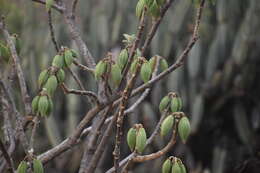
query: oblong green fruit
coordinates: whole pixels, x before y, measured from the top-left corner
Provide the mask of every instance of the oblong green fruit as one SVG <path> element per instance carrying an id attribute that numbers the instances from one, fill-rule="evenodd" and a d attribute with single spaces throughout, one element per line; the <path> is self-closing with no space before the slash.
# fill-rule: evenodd
<path id="1" fill-rule="evenodd" d="M 28 166 L 26 162 L 25 161 L 21 161 L 19 165 L 18 164 L 17 173 L 27 173 L 27 170 Z"/>
<path id="2" fill-rule="evenodd" d="M 49 107 L 49 103 L 48 98 L 47 96 L 40 96 L 38 104 L 38 111 L 42 117 L 43 116 L 44 116 L 48 114 Z"/>
<path id="3" fill-rule="evenodd" d="M 144 7 L 145 7 L 145 0 L 139 0 L 136 6 L 136 16 L 140 19 L 142 15 Z"/>
<path id="4" fill-rule="evenodd" d="M 183 143 L 186 143 L 188 137 L 189 137 L 191 130 L 189 119 L 186 117 L 182 117 L 179 122 L 178 125 L 178 132 L 181 139 Z"/>
<path id="5" fill-rule="evenodd" d="M 134 151 L 136 143 L 136 132 L 137 134 L 136 129 L 132 128 L 130 128 L 127 134 L 127 142 L 129 147 L 131 151 Z"/>
<path id="6" fill-rule="evenodd" d="M 176 112 L 180 111 L 180 107 L 178 97 L 174 97 L 171 99 L 171 103 L 170 107 L 172 112 Z"/>
<path id="7" fill-rule="evenodd" d="M 107 63 L 101 60 L 102 61 L 98 61 L 100 62 L 96 65 L 95 70 L 95 72 L 94 72 L 96 80 L 99 80 L 103 74 L 107 71 Z"/>
<path id="8" fill-rule="evenodd" d="M 64 60 L 64 56 L 60 55 L 55 55 L 55 56 L 52 62 L 52 66 L 55 66 L 59 68 L 63 68 L 65 64 Z"/>
<path id="9" fill-rule="evenodd" d="M 126 64 L 128 60 L 128 55 L 129 57 L 127 49 L 123 49 L 120 53 L 117 60 L 117 63 L 120 69 L 122 70 Z"/>
<path id="10" fill-rule="evenodd" d="M 154 0 L 145 0 L 145 5 L 147 5 L 147 7 L 150 7 L 153 3 Z"/>
<path id="11" fill-rule="evenodd" d="M 70 50 L 72 54 L 73 58 L 78 58 L 79 56 L 78 54 L 74 49 L 70 49 Z"/>
<path id="12" fill-rule="evenodd" d="M 156 57 L 152 57 L 149 61 L 151 69 L 152 67 L 152 70 L 155 66 L 156 61 Z"/>
<path id="13" fill-rule="evenodd" d="M 46 0 L 46 5 L 45 3 L 46 7 L 46 10 L 49 11 L 54 3 L 54 0 Z"/>
<path id="14" fill-rule="evenodd" d="M 141 79 L 144 80 L 142 81 L 146 83 L 147 82 L 150 80 L 152 73 L 152 69 L 149 62 L 146 62 L 142 65 L 140 73 L 141 77 Z"/>
<path id="15" fill-rule="evenodd" d="M 160 67 L 162 71 L 166 71 L 164 70 L 168 69 L 168 64 L 166 60 L 165 59 L 161 59 L 160 62 Z"/>
<path id="16" fill-rule="evenodd" d="M 174 117 L 171 115 L 169 115 L 169 116 L 165 118 L 161 125 L 161 129 L 160 133 L 162 137 L 163 136 L 167 135 L 172 128 L 174 123 Z"/>
<path id="17" fill-rule="evenodd" d="M 134 60 L 131 64 L 130 68 L 130 72 L 134 74 L 136 71 L 137 70 L 138 58 L 134 59 Z"/>
<path id="18" fill-rule="evenodd" d="M 37 113 L 38 109 L 38 104 L 40 96 L 37 95 L 37 97 L 36 95 L 32 101 L 32 111 L 33 113 Z"/>
<path id="19" fill-rule="evenodd" d="M 47 69 L 46 69 L 44 70 L 40 73 L 40 74 L 38 78 L 38 81 L 39 87 L 42 87 L 47 81 L 49 77 L 49 73 Z"/>
<path id="20" fill-rule="evenodd" d="M 1 43 L 0 44 L 0 57 L 1 57 L 7 62 L 8 62 L 11 55 L 10 51 L 6 46 Z"/>
<path id="21" fill-rule="evenodd" d="M 162 166 L 162 173 L 171 173 L 172 165 L 172 161 L 170 159 L 166 159 Z"/>
<path id="22" fill-rule="evenodd" d="M 138 152 L 138 153 L 142 153 L 146 145 L 147 138 L 146 133 L 144 128 L 139 128 L 137 131 L 136 141 L 136 145 L 135 147 Z"/>
<path id="23" fill-rule="evenodd" d="M 181 170 L 181 168 L 178 162 L 175 162 L 174 164 L 173 162 L 172 171 L 171 173 L 182 173 Z"/>
<path id="24" fill-rule="evenodd" d="M 73 60 L 73 56 L 71 50 L 69 50 L 69 49 L 65 51 L 64 54 L 64 60 L 66 67 L 68 67 L 72 64 Z"/>
<path id="25" fill-rule="evenodd" d="M 114 86 L 118 86 L 119 85 L 122 78 L 121 70 L 117 64 L 113 64 L 111 68 L 111 79 L 113 83 L 114 84 L 116 85 Z"/>
<path id="26" fill-rule="evenodd" d="M 51 75 L 48 79 L 44 87 L 47 89 L 48 94 L 52 96 L 57 88 L 58 84 L 58 81 L 55 75 Z"/>
<path id="27" fill-rule="evenodd" d="M 53 102 L 51 98 L 49 96 L 48 99 L 48 103 L 49 103 L 47 112 L 46 113 L 47 116 L 49 116 L 53 109 Z"/>
<path id="28" fill-rule="evenodd" d="M 157 3 L 156 0 L 154 0 L 152 4 L 152 5 L 149 6 L 149 10 L 152 16 L 157 18 L 158 16 L 159 18 L 160 12 L 160 8 Z"/>
<path id="29" fill-rule="evenodd" d="M 181 171 L 181 173 L 187 173 L 187 171 L 185 166 L 182 162 L 180 165 Z"/>
<path id="30" fill-rule="evenodd" d="M 168 106 L 170 102 L 170 99 L 168 95 L 166 96 L 164 96 L 159 105 L 159 108 L 160 112 L 163 112 Z"/>
<path id="31" fill-rule="evenodd" d="M 59 69 L 56 74 L 56 77 L 58 81 L 58 83 L 60 83 L 64 82 L 65 78 L 65 73 L 63 69 Z"/>
<path id="32" fill-rule="evenodd" d="M 33 172 L 36 173 L 44 173 L 44 170 L 43 165 L 41 161 L 37 159 L 34 159 L 33 162 Z"/>

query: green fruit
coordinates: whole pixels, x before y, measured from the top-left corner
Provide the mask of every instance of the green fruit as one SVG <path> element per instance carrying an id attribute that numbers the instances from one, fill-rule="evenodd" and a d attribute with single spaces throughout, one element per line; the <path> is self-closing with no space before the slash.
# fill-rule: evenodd
<path id="1" fill-rule="evenodd" d="M 158 17 L 160 16 L 160 8 L 157 3 L 156 0 L 154 0 L 151 6 L 149 6 L 149 10 L 152 16 L 157 18 Z"/>
<path id="2" fill-rule="evenodd" d="M 172 128 L 174 123 L 174 117 L 172 115 L 168 115 L 170 116 L 166 117 L 162 123 L 161 127 L 161 131 L 159 132 L 161 132 L 161 136 L 164 136 L 168 134 Z"/>
<path id="3" fill-rule="evenodd" d="M 66 67 L 68 67 L 72 64 L 73 60 L 73 56 L 71 50 L 66 50 L 64 54 L 64 59 Z"/>
<path id="4" fill-rule="evenodd" d="M 152 57 L 149 61 L 150 66 L 153 70 L 155 67 L 156 61 L 156 57 Z"/>
<path id="5" fill-rule="evenodd" d="M 70 49 L 70 50 L 72 54 L 73 58 L 78 58 L 79 56 L 78 54 L 74 49 Z"/>
<path id="6" fill-rule="evenodd" d="M 46 113 L 47 116 L 50 115 L 51 111 L 52 113 L 53 107 L 53 102 L 49 96 L 48 100 L 49 104 L 48 109 Z"/>
<path id="7" fill-rule="evenodd" d="M 136 73 L 138 61 L 138 58 L 134 59 L 134 61 L 132 63 L 130 67 L 130 71 L 132 74 Z"/>
<path id="8" fill-rule="evenodd" d="M 164 96 L 159 105 L 159 108 L 160 112 L 163 112 L 168 106 L 170 102 L 170 100 L 169 96 L 165 96 L 165 98 Z"/>
<path id="9" fill-rule="evenodd" d="M 58 84 L 58 83 L 57 79 L 55 75 L 51 75 L 48 79 L 44 87 L 47 89 L 48 94 L 52 96 L 57 88 Z"/>
<path id="10" fill-rule="evenodd" d="M 96 65 L 95 72 L 94 71 L 95 75 L 96 80 L 99 80 L 103 74 L 107 71 L 107 63 L 101 60 L 102 61 L 98 61 L 100 62 Z"/>
<path id="11" fill-rule="evenodd" d="M 172 167 L 172 172 L 170 173 L 182 173 L 181 170 L 181 168 L 178 162 L 176 160 Z"/>
<path id="12" fill-rule="evenodd" d="M 165 161 L 162 166 L 162 173 L 171 173 L 172 165 L 172 163 L 170 159 L 169 159 L 165 160 Z"/>
<path id="13" fill-rule="evenodd" d="M 21 161 L 17 169 L 17 173 L 27 173 L 27 170 L 28 166 L 26 162 L 25 161 Z"/>
<path id="14" fill-rule="evenodd" d="M 141 78 L 145 83 L 149 81 L 151 77 L 152 73 L 152 69 L 149 63 L 150 62 L 146 62 L 142 65 L 141 69 L 141 73 L 140 71 Z"/>
<path id="15" fill-rule="evenodd" d="M 186 117 L 182 117 L 179 122 L 178 125 L 178 132 L 181 139 L 183 143 L 186 143 L 188 137 L 189 137 L 191 130 L 189 119 Z"/>
<path id="16" fill-rule="evenodd" d="M 165 59 L 161 59 L 160 62 L 160 67 L 162 71 L 166 71 L 164 70 L 168 69 L 168 64 L 166 60 Z"/>
<path id="17" fill-rule="evenodd" d="M 118 57 L 117 63 L 120 69 L 123 70 L 124 66 L 127 64 L 128 58 L 128 53 L 127 49 L 123 49 L 120 53 Z"/>
<path id="18" fill-rule="evenodd" d="M 64 59 L 65 58 L 61 55 L 56 55 L 53 60 L 52 62 L 52 66 L 55 66 L 59 68 L 63 68 L 65 64 Z"/>
<path id="19" fill-rule="evenodd" d="M 37 113 L 38 109 L 38 104 L 40 96 L 35 96 L 33 100 L 32 101 L 32 111 L 33 113 Z"/>
<path id="20" fill-rule="evenodd" d="M 144 0 L 146 5 L 149 7 L 152 5 L 154 0 Z"/>
<path id="21" fill-rule="evenodd" d="M 65 78 L 65 73 L 63 69 L 58 69 L 60 70 L 56 73 L 56 77 L 59 83 L 60 83 L 64 82 Z"/>
<path id="22" fill-rule="evenodd" d="M 187 171 L 184 164 L 182 162 L 180 165 L 181 171 L 181 173 L 187 173 Z"/>
<path id="23" fill-rule="evenodd" d="M 136 147 L 135 145 L 136 150 L 140 153 L 142 153 L 146 145 L 147 138 L 146 133 L 144 128 L 140 128 L 139 130 L 138 128 L 136 139 Z"/>
<path id="24" fill-rule="evenodd" d="M 4 45 L 0 43 L 0 57 L 1 57 L 7 62 L 8 62 L 11 55 L 10 50 Z"/>
<path id="25" fill-rule="evenodd" d="M 136 16 L 140 19 L 142 15 L 144 7 L 145 7 L 145 0 L 139 0 L 136 6 Z"/>
<path id="26" fill-rule="evenodd" d="M 111 78 L 112 82 L 116 85 L 114 86 L 118 86 L 119 85 L 122 78 L 121 70 L 120 69 L 118 65 L 117 64 L 113 64 L 115 65 L 112 65 L 111 70 Z"/>
<path id="27" fill-rule="evenodd" d="M 38 104 L 38 111 L 42 117 L 43 116 L 44 116 L 48 114 L 49 107 L 49 103 L 48 98 L 47 96 L 40 96 Z"/>
<path id="28" fill-rule="evenodd" d="M 47 81 L 49 77 L 49 73 L 47 69 L 45 70 L 43 70 L 40 74 L 38 80 L 39 87 L 42 87 Z"/>
<path id="29" fill-rule="evenodd" d="M 46 10 L 49 11 L 54 3 L 54 0 L 46 0 Z"/>
<path id="30" fill-rule="evenodd" d="M 181 105 L 180 98 L 178 97 L 173 97 L 171 101 L 171 107 L 170 105 L 171 109 L 172 112 L 177 112 L 181 110 Z"/>
<path id="31" fill-rule="evenodd" d="M 34 159 L 33 162 L 33 172 L 36 173 L 44 173 L 44 169 L 41 161 L 36 159 Z"/>
<path id="32" fill-rule="evenodd" d="M 127 142 L 130 149 L 132 152 L 135 148 L 136 142 L 136 129 L 132 128 L 130 128 L 127 134 Z"/>

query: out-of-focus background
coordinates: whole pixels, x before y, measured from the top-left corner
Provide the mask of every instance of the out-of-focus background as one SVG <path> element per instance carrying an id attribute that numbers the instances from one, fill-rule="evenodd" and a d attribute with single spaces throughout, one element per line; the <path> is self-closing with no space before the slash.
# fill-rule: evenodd
<path id="1" fill-rule="evenodd" d="M 260 172 L 260 77 L 260 12 L 260 0 L 216 0 L 214 5 L 207 3 L 203 15 L 200 31 L 200 39 L 190 53 L 185 65 L 154 86 L 150 95 L 127 120 L 128 127 L 135 123 L 142 122 L 150 135 L 160 116 L 158 109 L 158 105 L 162 97 L 171 91 L 179 93 L 184 101 L 184 112 L 191 118 L 192 134 L 185 146 L 179 141 L 168 155 L 180 157 L 192 173 L 249 173 Z M 37 4 L 29 0 L 0 0 L 0 14 L 5 15 L 8 28 L 11 33 L 17 33 L 22 41 L 21 60 L 31 97 L 37 94 L 37 78 L 41 70 L 49 66 L 55 53 L 54 47 L 51 42 L 46 11 L 43 5 Z M 76 20 L 84 40 L 97 61 L 105 56 L 108 51 L 119 52 L 122 46 L 123 33 L 134 34 L 137 27 L 138 21 L 135 15 L 135 6 L 138 0 L 79 0 L 77 11 Z M 146 55 L 147 59 L 156 54 L 164 56 L 171 65 L 184 48 L 190 36 L 194 22 L 195 4 L 188 0 L 175 0 L 162 23 Z M 42 121 L 36 137 L 36 153 L 39 154 L 58 144 L 70 134 L 91 105 L 85 98 L 71 95 L 65 96 L 60 90 L 55 96 L 54 100 L 55 110 L 49 118 Z M 74 173 L 78 170 L 83 149 L 85 142 L 60 156 L 46 165 L 46 172 L 65 173 Z M 53 20 L 55 32 L 59 45 L 76 48 L 69 38 L 67 28 L 61 15 L 53 10 Z M 162 162 L 166 158 L 162 158 L 142 164 L 138 164 L 133 167 L 133 172 L 160 172 Z M 114 136 L 111 136 L 111 142 L 106 149 L 102 158 L 97 172 L 104 172 L 112 166 L 112 153 Z M 73 67 L 82 78 L 86 89 L 96 91 L 96 84 L 90 75 Z M 166 144 L 167 140 L 158 137 L 146 152 L 158 150 Z M 15 79 L 9 66 L 0 61 L 1 76 L 7 76 Z M 20 104 L 17 84 L 14 79 L 12 85 L 18 108 Z M 72 88 L 78 87 L 68 74 L 65 82 Z M 16 154 L 16 165 L 24 156 L 18 148 Z M 127 156 L 130 151 L 125 143 L 123 147 L 123 156 Z M 79 61 L 84 62 L 80 57 Z"/>

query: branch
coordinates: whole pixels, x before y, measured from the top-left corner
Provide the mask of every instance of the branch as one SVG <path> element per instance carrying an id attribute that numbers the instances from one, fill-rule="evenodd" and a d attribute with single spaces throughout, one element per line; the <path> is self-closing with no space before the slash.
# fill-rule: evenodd
<path id="1" fill-rule="evenodd" d="M 78 1 L 79 0 L 73 0 L 72 7 L 72 17 L 75 18 L 75 14 Z"/>
<path id="2" fill-rule="evenodd" d="M 2 31 L 10 49 L 11 54 L 14 64 L 15 70 L 17 74 L 20 87 L 21 93 L 21 94 L 25 108 L 25 112 L 28 116 L 29 115 L 32 113 L 30 99 L 29 94 L 28 94 L 25 80 L 23 71 L 22 70 L 20 60 L 16 51 L 15 45 L 14 44 L 9 33 L 5 27 L 4 18 L 3 16 L 2 18 L 2 22 L 0 22 L 0 28 Z"/>
<path id="3" fill-rule="evenodd" d="M 33 120 L 33 126 L 31 135 L 29 149 L 33 151 L 34 151 L 34 141 L 36 132 L 37 126 L 39 122 L 39 118 L 40 117 L 36 116 L 35 117 Z"/>
<path id="4" fill-rule="evenodd" d="M 147 48 L 150 44 L 160 24 L 164 16 L 169 8 L 173 2 L 175 0 L 169 0 L 164 6 L 161 11 L 160 15 L 156 20 L 149 32 L 144 44 L 141 51 L 141 56 L 144 56 L 144 54 Z"/>
<path id="5" fill-rule="evenodd" d="M 54 4 L 53 3 L 52 8 L 60 12 L 61 13 L 62 13 L 66 10 L 65 9 L 64 7 L 57 4 Z M 31 0 L 38 3 L 46 5 L 44 4 L 46 4 L 45 0 Z"/>
<path id="6" fill-rule="evenodd" d="M 0 148 L 3 154 L 4 158 L 5 158 L 7 163 L 8 163 L 11 173 L 15 173 L 15 170 L 13 162 L 6 149 L 5 148 L 4 144 L 2 142 L 0 138 Z"/>
<path id="7" fill-rule="evenodd" d="M 94 69 L 88 68 L 88 67 L 81 64 L 76 60 L 74 58 L 73 63 L 73 64 L 80 68 L 81 69 L 85 71 L 88 71 L 93 73 L 94 71 Z"/>
<path id="8" fill-rule="evenodd" d="M 70 33 L 71 38 L 75 41 L 76 44 L 80 51 L 80 52 L 83 56 L 88 66 L 89 67 L 93 69 L 95 66 L 96 65 L 94 59 L 91 54 L 89 50 L 86 45 L 82 39 L 80 35 L 80 33 L 77 27 L 73 18 L 68 10 L 69 9 L 66 9 L 63 14 L 64 19 Z"/>
<path id="9" fill-rule="evenodd" d="M 59 47 L 56 40 L 55 41 L 54 27 L 53 29 L 52 19 L 51 10 L 48 10 L 48 21 L 51 37 L 51 39 L 53 43 L 57 53 L 58 51 L 59 53 Z"/>

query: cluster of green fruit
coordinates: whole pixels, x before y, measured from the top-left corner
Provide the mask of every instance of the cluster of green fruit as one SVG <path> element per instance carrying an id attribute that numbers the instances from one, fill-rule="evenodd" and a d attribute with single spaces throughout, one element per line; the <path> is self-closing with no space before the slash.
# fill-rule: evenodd
<path id="1" fill-rule="evenodd" d="M 156 18 L 159 17 L 160 13 L 160 10 L 162 6 L 165 2 L 165 0 L 139 0 L 136 6 L 136 16 L 139 18 L 141 18 L 144 8 L 147 8 L 149 12 L 149 13 L 151 16 Z"/>
<path id="2" fill-rule="evenodd" d="M 50 114 L 53 108 L 53 104 L 51 98 L 54 94 L 59 84 L 63 83 L 65 79 L 65 73 L 63 69 L 70 66 L 75 58 L 77 57 L 77 53 L 74 50 L 66 48 L 63 48 L 59 53 L 59 54 L 54 57 L 52 62 L 52 66 L 42 71 L 39 76 L 38 81 L 39 86 L 41 89 L 40 93 L 36 96 L 34 98 L 32 102 L 32 109 L 33 113 L 37 114 L 38 113 L 42 116 L 46 116 Z"/>
<path id="3" fill-rule="evenodd" d="M 142 153 L 146 145 L 147 138 L 145 129 L 143 128 L 142 124 L 136 124 L 131 128 L 130 128 L 127 134 L 127 141 L 128 145 L 132 152 L 133 151 L 137 151 L 138 153 Z"/>
<path id="4" fill-rule="evenodd" d="M 33 159 L 32 168 L 33 173 L 44 173 L 44 169 L 42 164 L 40 160 L 36 159 Z M 28 165 L 26 161 L 22 161 L 22 163 L 21 161 L 17 169 L 17 173 L 27 173 Z"/>
<path id="5" fill-rule="evenodd" d="M 129 56 L 128 49 L 123 49 L 120 53 L 116 61 L 117 62 L 113 62 L 107 58 L 100 60 L 96 66 L 94 74 L 97 81 L 98 80 L 99 80 L 106 75 L 110 74 L 109 75 L 108 77 L 110 78 L 113 84 L 113 85 L 118 86 L 122 78 L 122 74 L 123 70 L 129 59 Z M 158 56 L 156 56 L 152 57 L 148 62 L 145 58 L 141 57 L 140 58 L 141 54 L 140 50 L 137 50 L 132 63 L 131 62 L 130 71 L 133 75 L 136 71 L 138 63 L 142 64 L 141 65 L 140 76 L 141 78 L 145 83 L 149 81 L 152 75 L 152 73 L 155 67 L 155 63 L 157 58 L 159 58 Z M 160 67 L 162 71 L 166 70 L 168 68 L 168 64 L 166 60 L 160 57 L 160 62 Z"/>
<path id="6" fill-rule="evenodd" d="M 168 158 L 167 158 L 163 164 L 162 167 L 162 173 L 185 173 L 187 172 L 185 167 L 181 160 L 178 158 L 172 156 Z"/>
<path id="7" fill-rule="evenodd" d="M 0 42 L 0 55 L 1 59 L 2 59 L 7 62 L 9 61 L 11 55 L 10 46 L 6 45 L 5 44 Z M 17 34 L 12 34 L 14 35 L 11 35 L 10 39 L 11 37 L 11 39 L 15 45 L 16 50 L 17 54 L 20 54 L 21 48 L 21 44 L 20 39 L 19 39 Z"/>

